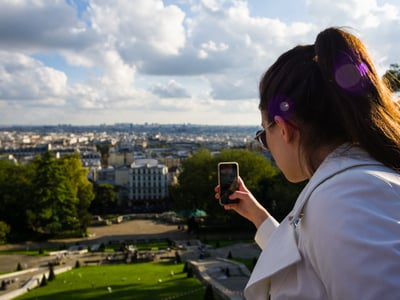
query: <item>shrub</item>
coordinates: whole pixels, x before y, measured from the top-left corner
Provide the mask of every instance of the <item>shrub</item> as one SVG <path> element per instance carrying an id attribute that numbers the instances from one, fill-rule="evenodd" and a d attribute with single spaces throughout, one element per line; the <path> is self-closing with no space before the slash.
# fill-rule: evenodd
<path id="1" fill-rule="evenodd" d="M 2 280 L 1 285 L 1 290 L 6 290 L 7 288 L 7 284 L 5 280 Z"/>
<path id="2" fill-rule="evenodd" d="M 189 263 L 185 262 L 183 270 L 184 273 L 187 273 L 188 271 L 188 264 Z"/>
<path id="3" fill-rule="evenodd" d="M 48 283 L 47 284 L 47 279 L 45 275 L 43 273 L 43 275 L 40 286 L 42 287 L 47 285 Z"/>
<path id="4" fill-rule="evenodd" d="M 23 270 L 22 266 L 20 262 L 18 262 L 17 266 L 16 271 L 19 271 Z"/>
<path id="5" fill-rule="evenodd" d="M 55 278 L 54 268 L 52 264 L 50 265 L 49 266 L 49 274 L 48 281 L 53 281 Z"/>
<path id="6" fill-rule="evenodd" d="M 193 272 L 192 268 L 188 268 L 187 273 L 187 278 L 192 278 L 193 276 Z"/>
<path id="7" fill-rule="evenodd" d="M 0 221 L 0 244 L 2 244 L 6 243 L 7 239 L 7 236 L 10 232 L 10 226 L 6 223 L 2 221 Z"/>
<path id="8" fill-rule="evenodd" d="M 213 289 L 211 284 L 208 284 L 206 288 L 206 290 L 204 296 L 204 300 L 215 300 Z"/>
<path id="9" fill-rule="evenodd" d="M 181 257 L 177 251 L 175 254 L 175 262 L 177 263 L 181 263 L 182 262 Z"/>

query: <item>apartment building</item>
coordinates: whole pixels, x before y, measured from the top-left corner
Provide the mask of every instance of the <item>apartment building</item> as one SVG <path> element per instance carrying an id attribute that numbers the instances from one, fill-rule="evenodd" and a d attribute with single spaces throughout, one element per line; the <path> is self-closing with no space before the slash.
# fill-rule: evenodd
<path id="1" fill-rule="evenodd" d="M 158 163 L 158 161 L 154 159 L 141 159 L 136 161 L 131 165 L 130 180 L 129 199 L 136 201 L 155 201 L 162 200 L 168 197 L 168 167 Z"/>
<path id="2" fill-rule="evenodd" d="M 128 207 L 135 211 L 157 211 L 162 207 L 167 206 L 168 192 L 168 188 L 170 177 L 168 173 L 168 167 L 160 163 L 155 159 L 137 159 L 129 166 L 124 165 L 96 170 L 96 183 L 105 183 L 112 184 L 116 187 L 117 201 L 118 205 Z"/>

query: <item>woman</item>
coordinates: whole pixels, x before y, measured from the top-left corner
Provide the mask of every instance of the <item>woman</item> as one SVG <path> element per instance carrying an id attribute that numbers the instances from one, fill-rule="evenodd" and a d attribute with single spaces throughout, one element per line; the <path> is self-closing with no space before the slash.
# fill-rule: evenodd
<path id="1" fill-rule="evenodd" d="M 244 292 L 247 299 L 316 299 L 336 299 L 340 300 L 357 299 L 400 299 L 400 116 L 399 109 L 392 100 L 392 94 L 380 78 L 365 47 L 360 40 L 353 35 L 339 28 L 329 28 L 318 34 L 314 45 L 298 46 L 281 55 L 264 75 L 260 83 L 260 107 L 263 131 L 257 133 L 257 137 L 264 147 L 270 151 L 286 178 L 292 182 L 309 181 L 299 196 L 292 211 L 280 224 L 260 205 L 241 180 L 239 190 L 231 195 L 231 199 L 240 198 L 240 203 L 225 205 L 225 209 L 232 209 L 253 222 L 257 229 L 255 241 L 263 249 Z M 216 187 L 216 198 L 220 198 Z"/>

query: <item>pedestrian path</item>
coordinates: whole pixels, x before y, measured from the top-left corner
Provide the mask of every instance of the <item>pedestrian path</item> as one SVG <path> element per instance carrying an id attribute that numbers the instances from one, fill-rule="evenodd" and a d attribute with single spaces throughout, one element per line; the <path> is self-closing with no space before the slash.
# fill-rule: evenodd
<path id="1" fill-rule="evenodd" d="M 209 259 L 193 260 L 188 262 L 192 268 L 197 277 L 207 285 L 210 284 L 213 288 L 214 292 L 218 294 L 223 299 L 236 300 L 240 300 L 244 299 L 243 291 L 250 276 L 250 273 L 246 266 L 240 263 L 234 261 L 221 258 L 207 258 Z"/>
<path id="2" fill-rule="evenodd" d="M 13 278 L 17 278 L 29 276 L 23 281 L 25 281 L 21 287 L 12 289 L 8 291 L 0 296 L 0 300 L 10 300 L 15 298 L 39 286 L 44 275 L 47 279 L 49 275 L 49 268 L 33 268 L 35 269 L 30 269 L 21 274 L 19 272 L 7 274 L 9 276 L 2 279 Z M 66 266 L 64 267 L 58 268 L 54 270 L 55 275 L 71 270 L 73 268 L 70 266 Z"/>
<path id="3" fill-rule="evenodd" d="M 255 243 L 251 244 L 237 244 L 221 248 L 216 248 L 208 247 L 197 240 L 181 240 L 179 241 L 174 241 L 176 245 L 182 245 L 184 250 L 180 253 L 183 261 L 187 261 L 196 276 L 203 282 L 206 287 L 209 283 L 213 287 L 213 291 L 218 294 L 221 299 L 230 300 L 244 300 L 243 291 L 250 277 L 250 272 L 247 267 L 243 264 L 230 259 L 226 259 L 229 255 L 236 258 L 257 259 L 261 250 Z"/>

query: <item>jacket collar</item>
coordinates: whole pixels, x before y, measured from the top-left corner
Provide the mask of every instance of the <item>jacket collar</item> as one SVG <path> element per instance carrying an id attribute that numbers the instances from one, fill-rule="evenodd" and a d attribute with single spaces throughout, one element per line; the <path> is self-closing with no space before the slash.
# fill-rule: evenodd
<path id="1" fill-rule="evenodd" d="M 323 183 L 333 177 L 337 174 L 356 167 L 370 165 L 383 165 L 380 163 L 373 159 L 366 151 L 359 147 L 347 143 L 340 146 L 327 156 L 310 179 L 308 183 L 299 195 L 294 207 L 287 217 L 289 219 L 290 223 L 296 225 L 303 215 L 303 208 L 314 190 Z"/>
<path id="2" fill-rule="evenodd" d="M 252 273 L 248 283 L 245 289 L 245 295 L 247 299 L 266 299 L 269 292 L 269 284 L 271 276 L 293 264 L 297 263 L 302 259 L 298 249 L 295 228 L 303 216 L 303 208 L 313 191 L 324 182 L 339 173 L 354 167 L 365 165 L 381 165 L 380 163 L 372 159 L 365 151 L 358 147 L 347 144 L 343 144 L 327 156 L 300 194 L 295 204 L 293 209 L 282 222 L 271 236 L 267 244 L 261 253 L 257 263 Z"/>

